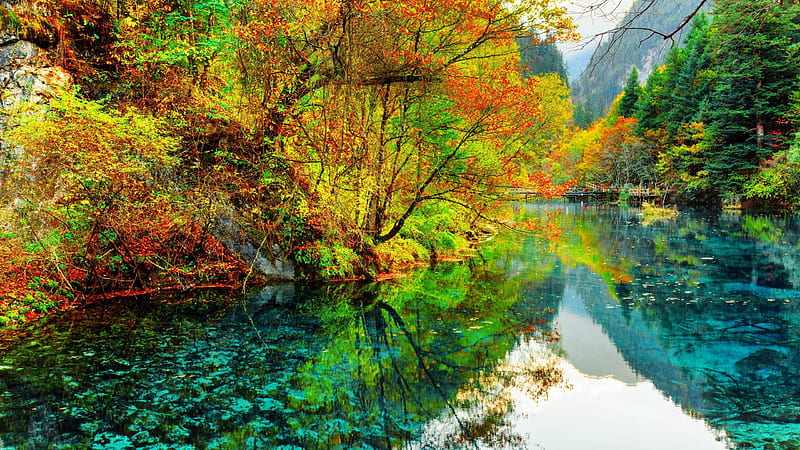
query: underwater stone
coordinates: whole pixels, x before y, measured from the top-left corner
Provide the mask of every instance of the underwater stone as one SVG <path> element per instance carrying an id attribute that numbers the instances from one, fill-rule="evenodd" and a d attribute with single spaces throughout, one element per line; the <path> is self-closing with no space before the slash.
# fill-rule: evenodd
<path id="1" fill-rule="evenodd" d="M 781 353 L 772 349 L 765 348 L 754 352 L 735 363 L 737 369 L 744 374 L 767 370 L 777 370 L 785 361 L 786 357 Z"/>

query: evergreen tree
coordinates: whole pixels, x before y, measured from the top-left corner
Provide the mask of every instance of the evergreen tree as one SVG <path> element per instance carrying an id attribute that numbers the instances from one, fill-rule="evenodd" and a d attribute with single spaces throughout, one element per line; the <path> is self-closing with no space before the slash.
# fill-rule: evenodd
<path id="1" fill-rule="evenodd" d="M 684 47 L 676 47 L 670 50 L 663 66 L 652 73 L 641 93 L 634 115 L 638 120 L 637 131 L 641 136 L 649 130 L 662 129 L 666 132 L 667 142 L 673 142 L 680 133 L 681 128 L 690 123 L 703 121 L 703 105 L 707 104 L 710 91 L 709 70 L 709 59 L 707 54 L 708 20 L 704 13 L 700 13 L 694 19 L 692 27 L 685 40 Z"/>
<path id="2" fill-rule="evenodd" d="M 668 74 L 672 67 L 668 64 L 654 70 L 648 78 L 646 83 L 640 93 L 633 113 L 634 117 L 638 119 L 637 126 L 637 134 L 643 135 L 649 130 L 660 128 L 663 124 L 665 90 L 665 86 Z"/>
<path id="3" fill-rule="evenodd" d="M 619 116 L 628 117 L 632 117 L 635 111 L 635 107 L 642 90 L 639 80 L 639 74 L 637 69 L 634 65 L 627 79 L 624 92 L 619 104 Z"/>
<path id="4" fill-rule="evenodd" d="M 573 116 L 574 125 L 581 128 L 586 129 L 601 115 L 593 108 L 591 101 L 586 102 L 581 102 L 575 105 Z"/>
<path id="5" fill-rule="evenodd" d="M 556 73 L 565 81 L 567 81 L 567 71 L 562 54 L 555 44 L 551 42 L 541 42 L 538 38 L 530 37 L 516 38 L 520 53 L 520 62 L 522 66 L 522 73 L 525 78 L 550 73 Z"/>
<path id="6" fill-rule="evenodd" d="M 716 191 L 708 194 L 734 196 L 741 194 L 744 182 L 758 170 L 759 164 L 783 148 L 782 142 L 788 141 L 794 125 L 789 119 L 789 97 L 799 89 L 800 61 L 798 46 L 800 39 L 800 28 L 796 22 L 800 15 L 800 6 L 789 2 L 776 2 L 772 0 L 719 0 L 714 13 L 714 21 L 708 44 L 713 48 L 712 61 L 716 74 L 714 90 L 706 112 L 708 119 L 707 149 L 705 167 Z"/>
<path id="7" fill-rule="evenodd" d="M 711 89 L 710 59 L 708 53 L 708 44 L 709 22 L 706 14 L 700 13 L 695 17 L 681 53 L 683 57 L 680 62 L 670 74 L 674 79 L 671 92 L 669 113 L 666 117 L 667 122 L 673 126 L 669 131 L 674 135 L 676 129 L 684 124 L 704 121 L 703 113 L 707 104 Z"/>

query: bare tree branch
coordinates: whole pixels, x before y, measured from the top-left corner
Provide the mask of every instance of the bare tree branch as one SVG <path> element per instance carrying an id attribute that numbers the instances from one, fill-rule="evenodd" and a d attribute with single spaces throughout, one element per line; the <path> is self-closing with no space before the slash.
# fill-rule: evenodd
<path id="1" fill-rule="evenodd" d="M 593 72 L 597 62 L 613 54 L 615 46 L 628 33 L 634 31 L 641 31 L 649 33 L 638 41 L 640 45 L 652 38 L 658 36 L 675 44 L 677 35 L 682 32 L 695 16 L 708 4 L 709 0 L 698 0 L 693 10 L 688 14 L 674 27 L 668 30 L 659 30 L 649 27 L 638 26 L 638 24 L 645 15 L 651 14 L 656 4 L 666 0 L 644 0 L 637 4 L 642 6 L 630 12 L 618 26 L 603 32 L 593 35 L 592 40 L 598 39 L 602 41 L 607 36 L 611 37 L 606 45 L 598 47 L 589 64 L 590 76 Z M 597 5 L 592 5 L 591 8 L 596 8 L 605 3 L 605 1 Z"/>

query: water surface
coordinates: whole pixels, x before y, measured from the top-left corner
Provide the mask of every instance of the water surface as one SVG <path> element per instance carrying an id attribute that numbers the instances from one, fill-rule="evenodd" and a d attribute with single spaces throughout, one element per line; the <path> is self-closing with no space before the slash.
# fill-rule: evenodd
<path id="1" fill-rule="evenodd" d="M 482 245 L 477 257 L 412 273 L 408 278 L 373 284 L 335 284 L 314 289 L 291 285 L 270 286 L 242 299 L 230 293 L 205 293 L 196 297 L 101 307 L 67 313 L 32 326 L 0 349 L 0 448 L 435 448 L 652 449 L 800 448 L 799 256 L 797 219 L 730 213 L 712 215 L 684 212 L 677 218 L 649 223 L 634 209 L 574 204 L 519 204 L 519 217 L 538 220 L 539 236 L 506 234 Z"/>

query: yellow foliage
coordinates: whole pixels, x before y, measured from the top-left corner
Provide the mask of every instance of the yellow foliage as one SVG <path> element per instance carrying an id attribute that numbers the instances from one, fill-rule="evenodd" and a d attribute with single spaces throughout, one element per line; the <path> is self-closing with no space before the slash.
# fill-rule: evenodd
<path id="1" fill-rule="evenodd" d="M 430 256 L 429 252 L 420 244 L 414 240 L 397 237 L 389 241 L 380 244 L 374 247 L 374 252 L 381 270 L 392 270 L 404 265 L 412 264 L 416 262 L 427 261 Z"/>
<path id="2" fill-rule="evenodd" d="M 22 149 L 18 162 L 13 169 L 17 183 L 21 184 L 21 195 L 26 195 L 23 186 L 35 189 L 41 197 L 32 200 L 62 199 L 75 202 L 106 192 L 118 194 L 152 178 L 155 170 L 176 164 L 178 160 L 171 155 L 179 145 L 176 140 L 165 135 L 162 124 L 157 120 L 132 111 L 121 113 L 106 111 L 102 104 L 81 99 L 72 92 L 65 91 L 45 105 L 30 103 L 24 104 L 11 114 L 13 126 L 6 135 L 9 144 Z"/>

